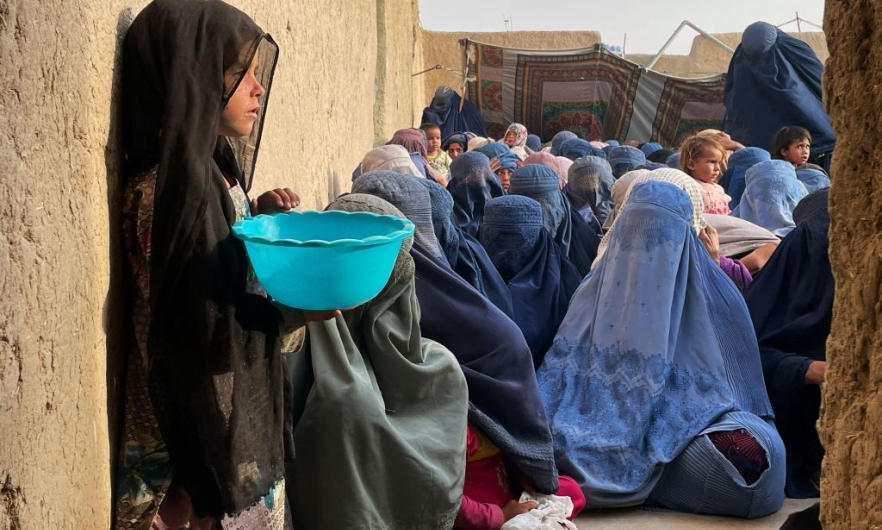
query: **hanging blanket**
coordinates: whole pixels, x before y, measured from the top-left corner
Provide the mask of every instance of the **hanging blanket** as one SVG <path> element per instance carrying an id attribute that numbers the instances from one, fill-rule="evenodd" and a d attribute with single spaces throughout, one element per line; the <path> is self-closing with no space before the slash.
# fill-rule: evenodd
<path id="1" fill-rule="evenodd" d="M 489 137 L 501 138 L 510 122 L 523 123 L 529 131 L 548 141 L 559 131 L 572 131 L 589 140 L 607 139 L 649 141 L 675 146 L 686 136 L 707 128 L 720 128 L 725 111 L 723 103 L 724 75 L 695 80 L 679 79 L 648 70 L 599 47 L 562 51 L 534 51 L 507 49 L 466 40 L 463 44 L 468 68 L 468 97 L 477 107 L 485 119 Z"/>

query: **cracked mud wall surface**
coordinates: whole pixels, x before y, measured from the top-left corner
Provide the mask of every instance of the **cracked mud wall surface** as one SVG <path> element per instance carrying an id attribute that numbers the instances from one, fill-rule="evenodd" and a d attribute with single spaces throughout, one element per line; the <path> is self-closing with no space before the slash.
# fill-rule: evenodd
<path id="1" fill-rule="evenodd" d="M 123 353 L 127 334 L 126 271 L 119 234 L 119 163 L 117 97 L 118 45 L 131 20 L 147 2 L 127 0 L 44 2 L 36 0 L 0 0 L 0 241 L 0 530 L 108 528 L 110 524 Z M 365 151 L 389 136 L 396 129 L 413 125 L 413 114 L 425 99 L 422 86 L 411 78 L 415 56 L 421 52 L 415 0 L 382 0 L 386 10 L 379 17 L 378 0 L 349 3 L 322 0 L 315 2 L 233 0 L 274 36 L 281 47 L 253 192 L 287 185 L 302 195 L 302 209 L 319 208 L 349 187 L 351 173 Z M 379 91 L 384 96 L 379 106 L 374 103 Z"/>
<path id="2" fill-rule="evenodd" d="M 882 39 L 882 0 L 831 0 L 826 3 L 824 24 L 830 51 L 824 78 L 825 97 L 838 138 L 832 166 L 830 255 L 836 286 L 832 331 L 827 344 L 828 363 L 821 420 L 822 439 L 827 451 L 822 473 L 822 519 L 826 530 L 882 529 L 882 335 L 882 181 L 880 175 L 882 156 L 878 148 L 882 127 L 882 49 L 877 45 Z"/>

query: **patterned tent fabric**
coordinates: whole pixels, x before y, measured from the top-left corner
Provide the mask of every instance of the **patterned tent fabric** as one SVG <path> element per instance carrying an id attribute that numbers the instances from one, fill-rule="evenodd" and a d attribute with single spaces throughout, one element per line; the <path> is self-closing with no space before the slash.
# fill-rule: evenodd
<path id="1" fill-rule="evenodd" d="M 588 140 L 606 139 L 652 141 L 668 146 L 677 146 L 686 136 L 704 129 L 720 127 L 726 110 L 723 104 L 724 75 L 701 79 L 680 79 L 651 71 L 607 51 L 600 45 L 590 48 L 561 51 L 514 50 L 463 40 L 469 79 L 467 95 L 484 117 L 490 137 L 501 138 L 510 122 L 522 123 L 532 132 L 548 142 L 558 131 L 569 130 Z"/>

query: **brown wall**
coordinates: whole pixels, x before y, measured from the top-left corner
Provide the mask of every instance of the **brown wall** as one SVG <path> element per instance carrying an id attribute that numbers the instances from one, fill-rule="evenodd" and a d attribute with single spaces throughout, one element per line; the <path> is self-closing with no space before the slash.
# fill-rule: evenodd
<path id="1" fill-rule="evenodd" d="M 111 511 L 111 471 L 114 458 L 126 309 L 119 231 L 119 156 L 116 108 L 119 41 L 134 15 L 146 2 L 139 0 L 85 0 L 78 2 L 45 2 L 34 0 L 0 1 L 0 166 L 0 331 L 0 530 L 108 529 Z M 300 193 L 305 208 L 322 207 L 334 193 L 348 189 L 351 172 L 365 151 L 398 128 L 412 125 L 415 109 L 423 107 L 423 86 L 411 78 L 420 49 L 416 0 L 365 0 L 357 2 L 231 0 L 276 37 L 281 49 L 253 191 L 288 185 Z"/>
<path id="2" fill-rule="evenodd" d="M 882 0 L 843 0 L 838 2 L 827 2 L 824 21 L 831 53 L 825 72 L 825 97 L 838 138 L 832 169 L 834 179 L 831 194 L 830 256 L 836 285 L 832 331 L 827 344 L 828 364 L 821 421 L 822 440 L 827 451 L 822 474 L 822 517 L 825 530 L 882 529 L 882 327 L 882 181 L 879 174 L 880 156 L 878 145 L 882 129 L 882 93 L 877 89 L 882 70 L 882 51 L 877 44 L 882 23 Z"/>

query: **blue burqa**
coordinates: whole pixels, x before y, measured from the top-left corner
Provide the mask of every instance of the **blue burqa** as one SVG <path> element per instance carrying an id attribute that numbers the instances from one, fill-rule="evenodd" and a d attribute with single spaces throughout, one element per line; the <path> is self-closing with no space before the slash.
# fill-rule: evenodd
<path id="1" fill-rule="evenodd" d="M 519 168 L 512 174 L 509 191 L 513 195 L 522 195 L 536 200 L 542 208 L 545 227 L 552 236 L 559 249 L 576 267 L 583 276 L 589 272 L 597 252 L 600 241 L 600 236 L 571 205 L 565 194 L 560 188 L 560 181 L 553 169 L 543 165 L 531 164 Z"/>
<path id="2" fill-rule="evenodd" d="M 441 130 L 441 138 L 446 138 L 455 132 L 470 132 L 481 137 L 487 137 L 485 121 L 473 103 L 467 100 L 463 101 L 460 95 L 449 86 L 440 86 L 436 91 L 430 106 L 424 109 L 421 123 L 432 123 L 439 126 Z M 462 111 L 459 110 L 462 102 Z"/>
<path id="3" fill-rule="evenodd" d="M 805 378 L 809 364 L 814 361 L 826 361 L 826 342 L 831 328 L 834 294 L 834 280 L 828 255 L 828 232 L 830 221 L 827 205 L 829 189 L 822 189 L 804 198 L 793 213 L 798 226 L 785 238 L 744 295 L 759 342 L 766 385 L 776 418 L 776 423 L 787 450 L 787 496 L 798 498 L 818 497 L 819 492 L 814 483 L 824 453 L 815 427 L 821 402 L 820 386 L 805 384 Z"/>
<path id="4" fill-rule="evenodd" d="M 455 223 L 453 213 L 453 197 L 439 184 L 426 180 L 420 180 L 421 184 L 428 188 L 432 207 L 432 221 L 434 232 L 446 259 L 452 269 L 509 317 L 514 317 L 511 296 L 506 283 L 502 278 L 482 245 L 472 236 L 463 232 Z"/>
<path id="5" fill-rule="evenodd" d="M 773 138 L 779 129 L 785 126 L 800 126 L 808 129 L 812 137 L 812 156 L 831 152 L 835 148 L 836 136 L 823 106 L 821 84 L 823 65 L 808 44 L 765 22 L 756 22 L 746 28 L 741 42 L 731 60 L 724 90 L 725 115 L 722 129 L 743 144 L 771 150 Z"/>
<path id="6" fill-rule="evenodd" d="M 544 227 L 541 206 L 534 200 L 527 197 L 512 195 L 494 199 L 488 202 L 485 208 L 485 218 L 481 233 L 481 241 L 496 268 L 510 291 L 514 312 L 514 320 L 523 333 L 533 355 L 534 364 L 538 369 L 565 314 L 571 297 L 580 283 L 582 277 L 572 264 L 559 254 L 553 241 Z"/>
<path id="7" fill-rule="evenodd" d="M 472 236 L 477 236 L 483 217 L 484 204 L 490 199 L 505 195 L 505 191 L 490 166 L 489 158 L 482 153 L 474 151 L 461 154 L 450 164 L 449 179 L 447 190 L 454 199 L 454 216 L 459 227 L 466 233 Z"/>
<path id="8" fill-rule="evenodd" d="M 721 178 L 719 183 L 731 198 L 729 205 L 730 210 L 734 210 L 740 202 L 746 186 L 745 177 L 746 171 L 758 163 L 771 160 L 771 156 L 768 151 L 755 147 L 746 147 L 735 151 L 728 159 L 727 164 L 727 168 Z"/>
<path id="9" fill-rule="evenodd" d="M 605 159 L 594 156 L 586 156 L 575 161 L 568 171 L 568 181 L 564 189 L 571 204 L 590 224 L 593 218 L 603 226 L 614 207 L 610 189 L 616 181 L 613 175 L 611 166 Z"/>
<path id="10" fill-rule="evenodd" d="M 554 493 L 559 486 L 548 425 L 539 391 L 530 350 L 516 324 L 449 268 L 443 259 L 437 258 L 416 243 L 410 251 L 416 266 L 416 289 L 421 311 L 420 324 L 422 335 L 447 347 L 458 359 L 466 378 L 469 394 L 469 421 L 477 426 L 529 480 L 538 492 Z"/>
<path id="11" fill-rule="evenodd" d="M 751 222 L 772 232 L 779 237 L 784 237 L 796 227 L 792 215 L 795 206 L 809 193 L 804 185 L 797 179 L 793 165 L 784 160 L 769 160 L 752 166 L 745 173 L 745 190 L 737 207 L 733 209 L 731 215 Z"/>
<path id="12" fill-rule="evenodd" d="M 651 181 L 636 186 L 610 233 L 610 246 L 597 267 L 576 291 L 567 314 L 537 375 L 551 425 L 559 471 L 578 480 L 590 506 L 614 506 L 641 502 L 651 497 L 667 507 L 684 511 L 758 517 L 777 511 L 783 503 L 783 445 L 775 432 L 755 339 L 741 294 L 710 257 L 692 228 L 692 201 L 680 188 L 667 182 Z M 748 487 L 702 434 L 743 428 L 765 448 L 770 466 L 756 483 Z"/>

